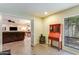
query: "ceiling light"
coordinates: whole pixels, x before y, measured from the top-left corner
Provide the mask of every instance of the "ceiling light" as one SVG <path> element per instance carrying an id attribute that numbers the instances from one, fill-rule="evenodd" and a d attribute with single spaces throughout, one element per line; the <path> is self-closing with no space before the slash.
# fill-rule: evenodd
<path id="1" fill-rule="evenodd" d="M 47 15 L 49 13 L 45 12 L 44 14 Z"/>

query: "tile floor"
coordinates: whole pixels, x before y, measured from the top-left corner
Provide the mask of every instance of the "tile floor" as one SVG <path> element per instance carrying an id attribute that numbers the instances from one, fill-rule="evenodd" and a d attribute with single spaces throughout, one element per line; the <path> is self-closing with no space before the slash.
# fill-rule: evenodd
<path id="1" fill-rule="evenodd" d="M 14 55 L 30 55 L 31 53 L 31 39 L 26 37 L 23 41 L 20 41 L 9 43 L 3 45 L 3 52 L 5 50 L 9 50 L 10 49 L 11 50 L 11 54 Z"/>
<path id="2" fill-rule="evenodd" d="M 32 54 L 35 55 L 74 55 L 68 52 L 63 50 L 59 51 L 57 50 L 59 49 L 55 48 L 49 46 L 45 44 L 40 44 L 36 45 L 36 46 L 32 48 Z"/>
<path id="3" fill-rule="evenodd" d="M 68 52 L 61 50 L 63 51 L 59 51 L 55 48 L 47 46 L 49 45 L 43 44 L 39 44 L 34 47 L 31 47 L 31 39 L 26 37 L 24 41 L 20 41 L 9 43 L 3 45 L 3 50 L 7 50 L 10 49 L 11 50 L 11 54 L 14 55 L 72 55 L 72 54 Z"/>

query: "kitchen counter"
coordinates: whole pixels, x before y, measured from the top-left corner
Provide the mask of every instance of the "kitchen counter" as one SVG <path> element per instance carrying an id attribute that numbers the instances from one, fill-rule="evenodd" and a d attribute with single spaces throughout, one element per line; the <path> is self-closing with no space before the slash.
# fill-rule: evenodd
<path id="1" fill-rule="evenodd" d="M 25 35 L 25 31 L 6 31 L 2 32 L 3 37 L 2 35 L 3 40 L 3 44 L 12 42 L 24 40 Z"/>

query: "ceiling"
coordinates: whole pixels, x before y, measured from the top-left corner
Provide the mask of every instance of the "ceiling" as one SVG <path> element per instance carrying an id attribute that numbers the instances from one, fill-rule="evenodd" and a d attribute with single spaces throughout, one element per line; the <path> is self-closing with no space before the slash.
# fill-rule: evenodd
<path id="1" fill-rule="evenodd" d="M 53 14 L 60 11 L 73 7 L 79 4 L 77 3 L 4 3 L 0 4 L 0 12 L 8 13 L 16 15 L 23 15 L 24 16 L 29 15 L 33 16 L 42 17 L 49 16 L 47 15 Z M 44 13 L 45 11 L 49 13 L 46 15 Z"/>
<path id="2" fill-rule="evenodd" d="M 31 23 L 31 21 L 27 19 L 19 18 L 14 17 L 10 16 L 9 17 L 8 15 L 4 17 L 3 20 L 3 26 L 5 24 L 9 25 L 7 24 L 11 25 L 12 24 L 19 25 L 27 25 Z M 4 20 L 5 20 L 5 21 L 4 22 Z"/>

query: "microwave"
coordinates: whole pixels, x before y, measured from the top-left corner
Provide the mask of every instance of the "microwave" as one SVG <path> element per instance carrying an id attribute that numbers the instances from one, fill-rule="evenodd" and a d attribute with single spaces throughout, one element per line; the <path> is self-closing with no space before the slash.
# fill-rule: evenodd
<path id="1" fill-rule="evenodd" d="M 12 31 L 17 31 L 17 27 L 9 27 L 9 30 Z"/>

